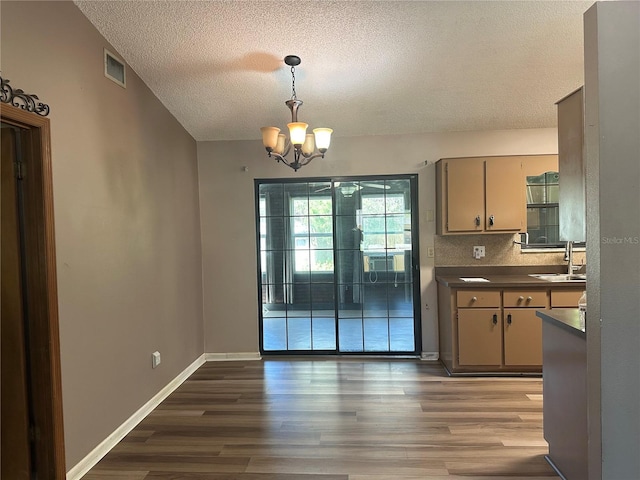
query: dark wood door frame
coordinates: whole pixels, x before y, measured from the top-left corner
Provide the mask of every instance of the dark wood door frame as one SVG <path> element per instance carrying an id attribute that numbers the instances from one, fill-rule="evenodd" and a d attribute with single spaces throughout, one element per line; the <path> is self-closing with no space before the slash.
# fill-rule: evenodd
<path id="1" fill-rule="evenodd" d="M 13 106 L 3 104 L 0 108 L 1 121 L 23 129 L 23 140 L 22 147 L 25 159 L 24 181 L 24 222 L 25 238 L 23 255 L 26 261 L 25 270 L 29 316 L 29 335 L 31 374 L 29 381 L 34 391 L 32 405 L 35 430 L 34 435 L 36 456 L 35 460 L 39 478 L 62 480 L 66 477 L 63 422 L 57 286 L 50 139 L 50 123 L 48 119 Z"/>

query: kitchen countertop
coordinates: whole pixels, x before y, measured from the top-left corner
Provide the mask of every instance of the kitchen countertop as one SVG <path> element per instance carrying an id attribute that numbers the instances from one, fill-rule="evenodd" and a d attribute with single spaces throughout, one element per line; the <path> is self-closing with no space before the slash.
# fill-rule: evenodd
<path id="1" fill-rule="evenodd" d="M 586 333 L 585 328 L 581 321 L 580 321 L 578 309 L 555 309 L 548 311 L 537 310 L 536 315 L 544 321 L 546 321 L 556 326 L 581 338 L 586 338 Z"/>
<path id="2" fill-rule="evenodd" d="M 475 273 L 472 275 L 436 275 L 436 281 L 448 287 L 483 288 L 510 287 L 560 287 L 564 288 L 569 287 L 584 288 L 587 281 L 553 281 L 553 282 L 532 277 L 526 274 L 492 274 L 484 275 Z M 477 277 L 485 279 L 489 281 L 465 281 L 460 278 Z"/>

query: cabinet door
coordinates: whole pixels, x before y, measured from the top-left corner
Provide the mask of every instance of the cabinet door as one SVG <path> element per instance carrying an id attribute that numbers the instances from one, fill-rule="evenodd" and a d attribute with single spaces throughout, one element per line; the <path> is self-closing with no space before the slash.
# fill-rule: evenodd
<path id="1" fill-rule="evenodd" d="M 483 230 L 485 212 L 484 207 L 484 162 L 482 158 L 467 158 L 448 161 L 445 165 L 446 189 L 446 222 L 445 231 L 450 232 L 470 232 Z"/>
<path id="2" fill-rule="evenodd" d="M 463 366 L 482 365 L 502 365 L 502 324 L 501 311 L 497 309 L 458 309 L 458 347 L 459 365 Z"/>
<path id="3" fill-rule="evenodd" d="M 542 366 L 542 323 L 540 318 L 536 316 L 536 309 L 504 309 L 504 363 L 506 366 L 513 365 Z"/>
<path id="4" fill-rule="evenodd" d="M 583 89 L 580 88 L 557 103 L 558 125 L 559 171 L 561 180 L 559 187 L 559 235 L 561 240 L 586 241 L 586 208 L 585 182 L 586 174 L 583 148 L 584 142 L 584 106 Z"/>
<path id="5" fill-rule="evenodd" d="M 486 159 L 486 208 L 485 231 L 519 231 L 524 229 L 524 219 L 526 214 L 525 191 L 525 186 L 522 180 L 522 169 L 520 159 L 516 157 L 494 157 Z"/>

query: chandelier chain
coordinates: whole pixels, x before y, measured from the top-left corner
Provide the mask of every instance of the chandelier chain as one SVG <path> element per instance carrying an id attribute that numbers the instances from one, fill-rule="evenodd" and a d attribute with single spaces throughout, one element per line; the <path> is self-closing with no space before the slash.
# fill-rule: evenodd
<path id="1" fill-rule="evenodd" d="M 295 87 L 295 67 L 293 66 L 291 66 L 292 84 L 292 97 L 290 97 L 294 100 L 297 100 L 297 97 Z"/>

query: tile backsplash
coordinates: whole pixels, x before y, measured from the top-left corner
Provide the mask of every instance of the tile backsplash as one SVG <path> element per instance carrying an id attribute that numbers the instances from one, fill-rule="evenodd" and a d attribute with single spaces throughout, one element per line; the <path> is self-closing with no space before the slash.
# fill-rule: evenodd
<path id="1" fill-rule="evenodd" d="M 520 240 L 520 234 L 484 234 L 482 235 L 461 235 L 435 236 L 434 242 L 435 252 L 435 266 L 490 266 L 507 265 L 511 266 L 528 265 L 562 265 L 567 263 L 564 259 L 564 251 L 555 251 L 539 253 L 522 253 L 520 245 L 513 243 Z M 485 257 L 477 260 L 472 257 L 473 246 L 485 246 Z M 586 256 L 584 251 L 574 251 L 574 264 L 579 265 L 586 262 Z"/>

